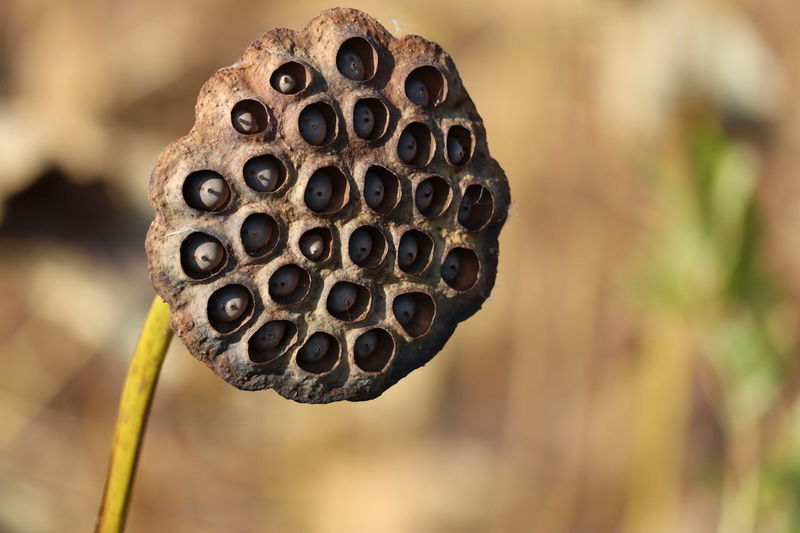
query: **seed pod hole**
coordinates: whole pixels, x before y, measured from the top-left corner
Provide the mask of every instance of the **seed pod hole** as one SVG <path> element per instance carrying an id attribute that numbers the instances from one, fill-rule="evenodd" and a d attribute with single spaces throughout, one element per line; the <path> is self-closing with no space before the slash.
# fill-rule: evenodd
<path id="1" fill-rule="evenodd" d="M 484 187 L 480 185 L 470 185 L 466 190 L 459 205 L 458 222 L 467 229 L 473 231 L 479 230 L 487 224 L 493 213 L 494 204 L 491 193 Z"/>
<path id="2" fill-rule="evenodd" d="M 371 301 L 371 293 L 365 286 L 349 282 L 337 282 L 331 288 L 328 294 L 326 302 L 326 307 L 329 313 L 334 317 L 345 322 L 354 322 L 362 319 L 369 309 Z"/>
<path id="3" fill-rule="evenodd" d="M 304 232 L 301 236 L 298 243 L 301 253 L 308 259 L 312 261 L 319 262 L 327 260 L 331 256 L 332 244 L 332 234 L 329 228 L 317 227 Z"/>
<path id="4" fill-rule="evenodd" d="M 420 214 L 429 219 L 433 219 L 439 216 L 449 207 L 453 194 L 452 189 L 446 180 L 438 176 L 432 176 L 420 182 L 417 186 L 415 192 L 415 204 Z"/>
<path id="5" fill-rule="evenodd" d="M 260 133 L 267 129 L 268 121 L 268 116 L 265 106 L 261 103 L 255 100 L 241 100 L 233 108 L 231 114 L 231 119 L 234 129 L 240 133 L 248 135 Z"/>
<path id="6" fill-rule="evenodd" d="M 348 253 L 352 261 L 357 265 L 364 268 L 374 268 L 382 263 L 386 255 L 388 246 L 385 236 L 380 230 L 373 226 L 361 226 L 351 233 L 348 245 Z"/>
<path id="7" fill-rule="evenodd" d="M 447 133 L 446 144 L 447 149 L 446 154 L 448 162 L 454 166 L 463 166 L 470 160 L 472 153 L 472 135 L 468 129 L 459 125 L 455 125 L 450 128 Z"/>
<path id="8" fill-rule="evenodd" d="M 356 338 L 353 348 L 354 360 L 358 368 L 365 372 L 371 373 L 380 372 L 386 368 L 394 353 L 395 347 L 395 343 L 393 337 L 385 330 L 381 328 L 374 328 L 367 331 Z"/>
<path id="9" fill-rule="evenodd" d="M 310 336 L 298 352 L 296 359 L 298 366 L 304 371 L 315 374 L 322 374 L 328 372 L 335 366 L 339 359 L 340 348 L 339 343 L 332 335 L 322 332 L 316 332 Z"/>
<path id="10" fill-rule="evenodd" d="M 314 172 L 309 179 L 305 189 L 304 198 L 305 204 L 314 212 L 318 214 L 330 214 L 340 210 L 347 201 L 348 185 L 347 180 L 341 170 L 335 167 L 324 167 Z"/>
<path id="11" fill-rule="evenodd" d="M 433 241 L 429 236 L 418 230 L 409 230 L 402 235 L 397 248 L 397 262 L 400 269 L 405 273 L 414 275 L 419 274 L 425 270 L 429 265 L 431 258 L 433 247 Z"/>
<path id="12" fill-rule="evenodd" d="M 305 68 L 301 64 L 291 61 L 285 63 L 275 70 L 270 78 L 270 84 L 273 89 L 283 94 L 296 94 L 302 91 L 307 87 L 310 76 Z"/>
<path id="13" fill-rule="evenodd" d="M 351 80 L 358 81 L 368 81 L 374 76 L 377 64 L 377 53 L 373 47 L 366 39 L 359 37 L 353 37 L 345 41 L 340 47 L 337 53 L 336 62 L 338 71 L 345 77 Z"/>
<path id="14" fill-rule="evenodd" d="M 464 291 L 473 287 L 478 279 L 480 268 L 480 264 L 477 256 L 474 251 L 464 248 L 453 248 L 447 255 L 441 266 L 441 277 L 449 286 L 459 291 Z"/>
<path id="15" fill-rule="evenodd" d="M 225 249 L 221 242 L 215 238 L 203 233 L 197 232 L 191 234 L 182 242 L 180 252 L 181 265 L 186 275 L 194 279 L 205 279 L 221 271 L 226 264 L 227 256 Z"/>
<path id="16" fill-rule="evenodd" d="M 270 278 L 268 284 L 268 289 L 270 297 L 277 303 L 281 305 L 292 305 L 300 302 L 305 298 L 309 291 L 311 284 L 311 279 L 309 273 L 304 269 L 294 264 L 290 264 L 281 267 L 274 272 Z"/>
<path id="17" fill-rule="evenodd" d="M 398 204 L 400 197 L 400 183 L 398 177 L 393 173 L 381 166 L 374 165 L 367 170 L 364 177 L 364 200 L 368 207 L 377 213 L 384 215 L 391 213 Z"/>
<path id="18" fill-rule="evenodd" d="M 193 172 L 185 179 L 182 189 L 183 197 L 187 205 L 195 209 L 208 212 L 220 211 L 226 207 L 229 201 L 231 195 L 230 188 L 225 180 L 219 173 L 209 170 L 201 170 Z"/>
<path id="19" fill-rule="evenodd" d="M 353 109 L 353 130 L 359 138 L 366 140 L 375 140 L 380 138 L 386 133 L 388 122 L 388 110 L 384 103 L 376 98 L 365 98 L 357 101 Z"/>
<path id="20" fill-rule="evenodd" d="M 263 325 L 252 335 L 248 341 L 248 352 L 250 360 L 254 363 L 259 364 L 265 364 L 273 361 L 285 353 L 286 349 L 294 340 L 297 334 L 297 328 L 293 322 L 282 320 L 273 320 Z"/>
<path id="21" fill-rule="evenodd" d="M 323 102 L 317 102 L 306 107 L 301 111 L 298 121 L 298 128 L 301 136 L 305 141 L 314 146 L 321 146 L 329 144 L 336 138 L 338 131 L 338 118 L 336 113 L 331 106 Z"/>
<path id="22" fill-rule="evenodd" d="M 435 305 L 433 300 L 429 295 L 419 292 L 405 293 L 394 298 L 392 306 L 394 315 L 397 321 L 410 337 L 416 338 L 425 334 L 430 330 L 435 314 Z"/>
<path id="23" fill-rule="evenodd" d="M 446 85 L 444 77 L 440 71 L 435 67 L 428 65 L 414 69 L 407 77 L 405 83 L 405 92 L 408 99 L 415 104 L 424 107 L 434 107 L 443 102 L 446 96 Z"/>
<path id="24" fill-rule="evenodd" d="M 409 165 L 419 167 L 423 167 L 429 164 L 433 156 L 435 149 L 433 136 L 430 130 L 425 124 L 418 122 L 412 122 L 401 132 L 397 144 L 397 154 L 401 161 Z"/>
<path id="25" fill-rule="evenodd" d="M 282 186 L 286 179 L 287 170 L 285 166 L 279 159 L 272 155 L 268 154 L 252 158 L 246 162 L 243 168 L 243 173 L 246 184 L 252 189 L 258 192 L 274 192 Z"/>
<path id="26" fill-rule="evenodd" d="M 252 313 L 253 307 L 253 298 L 248 289 L 241 285 L 227 285 L 215 291 L 208 300 L 207 311 L 209 322 L 214 329 L 221 333 L 229 333 L 239 328 L 249 317 Z"/>
<path id="27" fill-rule="evenodd" d="M 248 216 L 243 222 L 240 233 L 243 245 L 246 252 L 253 257 L 259 257 L 263 256 L 272 250 L 276 245 L 279 239 L 279 228 L 275 219 L 268 215 L 263 213 L 257 213 Z"/>

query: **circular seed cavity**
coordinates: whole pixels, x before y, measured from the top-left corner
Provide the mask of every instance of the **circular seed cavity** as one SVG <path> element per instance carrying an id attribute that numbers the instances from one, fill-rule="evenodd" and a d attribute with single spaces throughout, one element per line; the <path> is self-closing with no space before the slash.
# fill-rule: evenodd
<path id="1" fill-rule="evenodd" d="M 446 85 L 444 77 L 440 71 L 435 67 L 427 65 L 415 69 L 407 76 L 405 84 L 405 90 L 407 98 L 414 104 L 424 107 L 434 107 L 440 104 L 445 99 L 446 93 Z"/>
<path id="2" fill-rule="evenodd" d="M 231 112 L 231 119 L 234 129 L 240 133 L 248 135 L 256 134 L 266 130 L 268 123 L 268 116 L 265 106 L 260 102 L 248 99 L 240 101 L 234 106 Z"/>
<path id="3" fill-rule="evenodd" d="M 326 302 L 326 307 L 331 316 L 348 323 L 360 320 L 365 316 L 369 309 L 371 301 L 371 293 L 364 285 L 341 281 L 334 284 L 328 294 Z"/>
<path id="4" fill-rule="evenodd" d="M 415 204 L 420 214 L 429 219 L 434 219 L 442 214 L 449 207 L 453 194 L 452 189 L 446 180 L 439 176 L 432 176 L 422 181 L 417 185 L 415 193 Z"/>
<path id="5" fill-rule="evenodd" d="M 246 162 L 243 168 L 243 173 L 246 184 L 252 189 L 258 192 L 264 192 L 268 193 L 273 192 L 280 188 L 285 181 L 287 172 L 285 166 L 279 159 L 272 155 L 268 154 L 252 158 Z"/>
<path id="6" fill-rule="evenodd" d="M 366 39 L 359 37 L 353 37 L 343 42 L 337 53 L 336 62 L 337 68 L 342 75 L 350 80 L 359 81 L 369 81 L 374 75 L 376 70 L 377 60 L 377 53 L 373 47 Z"/>
<path id="7" fill-rule="evenodd" d="M 231 194 L 229 185 L 219 173 L 209 170 L 199 170 L 191 173 L 185 180 L 182 189 L 183 197 L 186 203 L 191 207 L 201 211 L 212 212 L 219 211 L 225 208 L 229 201 Z"/>
<path id="8" fill-rule="evenodd" d="M 270 78 L 270 84 L 272 88 L 281 93 L 289 95 L 298 93 L 302 91 L 307 87 L 310 77 L 306 69 L 300 64 L 296 62 L 290 61 L 285 63 L 275 70 Z"/>
<path id="9" fill-rule="evenodd" d="M 243 245 L 247 253 L 253 257 L 260 257 L 266 254 L 274 248 L 279 239 L 279 228 L 275 219 L 268 215 L 263 213 L 256 213 L 248 216 L 243 222 L 240 233 Z"/>
<path id="10" fill-rule="evenodd" d="M 385 330 L 381 328 L 374 328 L 367 331 L 356 338 L 353 349 L 354 355 L 354 360 L 358 368 L 365 372 L 372 373 L 380 372 L 385 370 L 395 351 L 395 343 L 393 337 Z"/>
<path id="11" fill-rule="evenodd" d="M 281 305 L 292 305 L 300 302 L 305 298 L 309 291 L 311 283 L 311 279 L 309 273 L 304 269 L 298 265 L 290 264 L 281 267 L 274 272 L 270 278 L 268 284 L 268 289 L 270 297 L 277 303 Z"/>
<path id="12" fill-rule="evenodd" d="M 330 229 L 323 227 L 317 227 L 304 232 L 301 236 L 298 243 L 301 252 L 307 259 L 317 262 L 325 261 L 330 257 L 332 248 L 332 234 Z"/>
<path id="13" fill-rule="evenodd" d="M 491 193 L 484 187 L 480 185 L 470 185 L 466 190 L 459 206 L 459 210 L 457 219 L 460 224 L 468 230 L 475 231 L 482 229 L 488 222 L 492 216 L 494 205 Z"/>
<path id="14" fill-rule="evenodd" d="M 382 263 L 386 255 L 388 246 L 385 236 L 380 230 L 373 226 L 361 226 L 351 234 L 348 246 L 348 253 L 352 261 L 357 265 L 364 268 L 374 268 Z"/>
<path id="15" fill-rule="evenodd" d="M 212 327 L 221 333 L 229 333 L 236 329 L 252 314 L 253 304 L 253 299 L 248 289 L 241 285 L 227 285 L 214 292 L 209 299 L 207 307 L 208 320 Z"/>
<path id="16" fill-rule="evenodd" d="M 358 137 L 365 140 L 376 140 L 380 138 L 386 133 L 388 122 L 388 109 L 378 98 L 366 98 L 357 101 L 353 109 L 353 129 Z"/>
<path id="17" fill-rule="evenodd" d="M 182 243 L 180 251 L 181 265 L 186 275 L 194 279 L 205 279 L 217 273 L 224 267 L 227 255 L 221 242 L 215 238 L 200 232 L 191 233 Z"/>
<path id="18" fill-rule="evenodd" d="M 394 298 L 392 306 L 393 313 L 397 321 L 410 337 L 416 338 L 425 334 L 430 330 L 435 314 L 435 305 L 433 300 L 428 294 L 418 292 L 400 294 Z"/>
<path id="19" fill-rule="evenodd" d="M 301 137 L 307 142 L 314 146 L 321 146 L 329 144 L 334 140 L 337 134 L 337 125 L 338 119 L 335 111 L 331 106 L 323 102 L 317 102 L 306 107 L 301 111 L 298 121 L 298 126 Z"/>
<path id="20" fill-rule="evenodd" d="M 374 165 L 367 170 L 364 177 L 364 200 L 368 207 L 379 214 L 386 215 L 392 212 L 399 202 L 400 196 L 400 183 L 397 176 L 383 167 Z"/>
<path id="21" fill-rule="evenodd" d="M 463 166 L 470 160 L 472 153 L 472 135 L 468 129 L 459 125 L 454 125 L 447 131 L 446 144 L 447 148 L 446 152 L 448 162 L 454 166 Z"/>
<path id="22" fill-rule="evenodd" d="M 480 268 L 479 260 L 474 251 L 464 248 L 453 248 L 447 255 L 441 266 L 441 278 L 452 288 L 459 291 L 465 291 L 473 287 L 476 283 L 478 279 Z"/>
<path id="23" fill-rule="evenodd" d="M 398 267 L 405 273 L 414 275 L 423 272 L 429 265 L 431 258 L 433 247 L 433 241 L 429 236 L 418 230 L 409 230 L 404 233 L 399 242 L 397 250 L 397 259 Z"/>
<path id="24" fill-rule="evenodd" d="M 400 160 L 409 165 L 419 167 L 423 167 L 429 164 L 433 156 L 435 149 L 433 136 L 430 130 L 425 124 L 418 122 L 411 122 L 401 133 L 397 145 L 397 153 Z"/>
<path id="25" fill-rule="evenodd" d="M 348 189 L 347 180 L 341 170 L 335 167 L 324 167 L 316 171 L 309 179 L 305 190 L 304 197 L 305 204 L 314 212 L 318 214 L 331 214 L 341 209 L 346 202 Z"/>
<path id="26" fill-rule="evenodd" d="M 293 322 L 282 320 L 274 320 L 268 322 L 262 326 L 252 335 L 248 341 L 248 352 L 250 360 L 254 363 L 259 364 L 263 364 L 271 362 L 278 358 L 285 353 L 286 349 L 294 340 L 297 334 L 297 328 Z"/>
<path id="27" fill-rule="evenodd" d="M 338 341 L 330 334 L 323 332 L 316 332 L 310 336 L 298 352 L 296 362 L 301 369 L 307 372 L 315 374 L 323 374 L 334 368 L 339 359 L 340 349 Z"/>

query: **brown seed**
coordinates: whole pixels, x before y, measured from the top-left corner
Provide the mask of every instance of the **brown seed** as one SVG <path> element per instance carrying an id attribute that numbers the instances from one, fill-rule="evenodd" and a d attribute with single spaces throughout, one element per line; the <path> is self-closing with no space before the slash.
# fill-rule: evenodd
<path id="1" fill-rule="evenodd" d="M 257 350 L 262 351 L 271 350 L 279 346 L 284 339 L 287 324 L 283 321 L 270 321 L 260 328 L 250 340 L 251 347 Z"/>
<path id="2" fill-rule="evenodd" d="M 451 163 L 455 165 L 462 165 L 466 162 L 467 154 L 462 144 L 457 137 L 451 135 L 447 141 L 448 158 Z"/>
<path id="3" fill-rule="evenodd" d="M 274 229 L 272 221 L 268 217 L 255 215 L 247 218 L 242 225 L 241 233 L 243 245 L 248 253 L 254 253 L 260 250 L 267 245 L 273 234 Z"/>
<path id="4" fill-rule="evenodd" d="M 278 164 L 274 158 L 268 156 L 255 158 L 249 161 L 245 164 L 244 171 L 245 181 L 249 187 L 260 192 L 272 192 L 277 189 L 279 179 L 281 172 Z"/>
<path id="5" fill-rule="evenodd" d="M 356 359 L 360 360 L 364 360 L 374 353 L 379 340 L 378 331 L 373 329 L 373 330 L 368 331 L 357 338 L 354 348 L 354 354 Z"/>
<path id="6" fill-rule="evenodd" d="M 301 238 L 300 245 L 301 252 L 310 260 L 316 260 L 320 258 L 324 251 L 324 240 L 321 235 L 314 233 L 307 233 Z"/>
<path id="7" fill-rule="evenodd" d="M 368 228 L 362 227 L 353 232 L 350 238 L 348 249 L 349 254 L 354 263 L 361 264 L 371 253 L 373 246 L 373 241 Z"/>
<path id="8" fill-rule="evenodd" d="M 380 207 L 384 199 L 385 190 L 383 182 L 381 178 L 374 171 L 370 170 L 365 175 L 364 195 L 366 203 L 371 209 L 376 210 Z"/>
<path id="9" fill-rule="evenodd" d="M 421 80 L 416 77 L 410 77 L 406 83 L 406 93 L 410 101 L 415 104 L 422 106 L 428 106 L 430 103 L 430 97 L 429 92 L 425 84 Z"/>
<path id="10" fill-rule="evenodd" d="M 224 248 L 217 240 L 210 237 L 204 237 L 195 239 L 188 243 L 185 252 L 185 266 L 189 269 L 196 273 L 203 273 L 212 271 L 220 265 L 223 260 L 225 255 Z"/>
<path id="11" fill-rule="evenodd" d="M 295 268 L 285 268 L 285 267 L 276 271 L 269 280 L 270 294 L 279 298 L 291 295 L 299 285 L 300 279 L 299 274 Z"/>
<path id="12" fill-rule="evenodd" d="M 353 307 L 357 298 L 358 294 L 357 288 L 353 283 L 341 282 L 333 286 L 328 296 L 327 303 L 328 309 L 334 313 L 344 313 Z"/>
<path id="13" fill-rule="evenodd" d="M 441 276 L 447 282 L 452 282 L 458 275 L 460 268 L 460 261 L 457 253 L 450 252 L 442 265 Z"/>
<path id="14" fill-rule="evenodd" d="M 363 60 L 355 52 L 349 51 L 341 51 L 337 57 L 337 69 L 346 77 L 355 81 L 360 81 L 364 80 L 365 74 L 365 66 Z"/>
<path id="15" fill-rule="evenodd" d="M 258 133 L 260 126 L 256 117 L 252 112 L 244 110 L 238 110 L 234 112 L 233 119 L 237 130 L 243 133 L 249 134 Z"/>
<path id="16" fill-rule="evenodd" d="M 302 138 L 310 144 L 317 146 L 322 145 L 326 138 L 327 134 L 327 125 L 323 114 L 317 109 L 313 107 L 308 107 L 301 112 L 299 120 L 299 130 Z"/>
<path id="17" fill-rule="evenodd" d="M 398 247 L 398 264 L 402 270 L 405 270 L 412 266 L 417 257 L 419 249 L 419 244 L 416 236 L 410 232 L 403 235 L 403 236 Z"/>
<path id="18" fill-rule="evenodd" d="M 212 321 L 227 322 L 232 322 L 240 318 L 246 309 L 250 301 L 250 296 L 248 291 L 243 287 L 239 285 L 229 285 L 219 290 L 212 295 L 208 311 L 209 317 Z"/>
<path id="19" fill-rule="evenodd" d="M 353 126 L 356 133 L 361 139 L 367 139 L 373 132 L 375 125 L 375 118 L 372 110 L 365 102 L 359 101 L 354 108 Z"/>
<path id="20" fill-rule="evenodd" d="M 301 363 L 311 363 L 319 361 L 324 358 L 330 348 L 330 341 L 328 335 L 323 333 L 316 333 L 310 337 L 298 354 L 298 361 Z"/>
<path id="21" fill-rule="evenodd" d="M 304 198 L 306 205 L 312 210 L 316 212 L 322 212 L 326 210 L 331 200 L 333 192 L 333 186 L 332 181 L 328 173 L 324 170 L 320 170 L 311 176 L 307 185 Z"/>
<path id="22" fill-rule="evenodd" d="M 226 205 L 230 196 L 230 190 L 224 179 L 215 172 L 201 172 L 190 175 L 191 182 L 186 190 L 186 201 L 193 207 L 200 210 L 209 211 L 214 211 L 219 209 Z"/>
<path id="23" fill-rule="evenodd" d="M 398 142 L 397 150 L 399 158 L 404 162 L 408 164 L 412 163 L 417 153 L 417 141 L 413 134 L 407 131 L 403 131 Z"/>
<path id="24" fill-rule="evenodd" d="M 279 77 L 278 82 L 278 90 L 283 93 L 286 94 L 290 93 L 296 86 L 296 82 L 293 76 L 289 74 L 285 73 Z"/>
<path id="25" fill-rule="evenodd" d="M 414 318 L 416 311 L 416 303 L 412 294 L 402 294 L 394 299 L 393 306 L 393 311 L 397 320 L 401 325 L 409 323 Z"/>
<path id="26" fill-rule="evenodd" d="M 429 179 L 419 184 L 416 190 L 415 199 L 416 206 L 420 212 L 424 212 L 431 204 L 434 196 L 434 188 Z"/>

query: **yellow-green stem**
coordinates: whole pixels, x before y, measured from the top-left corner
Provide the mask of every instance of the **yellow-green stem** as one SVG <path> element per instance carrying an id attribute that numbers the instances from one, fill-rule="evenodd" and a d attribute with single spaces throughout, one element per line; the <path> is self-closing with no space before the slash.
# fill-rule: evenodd
<path id="1" fill-rule="evenodd" d="M 97 533 L 118 533 L 124 529 L 132 486 L 150 407 L 162 364 L 173 333 L 170 327 L 168 305 L 156 295 L 147 316 L 128 371 L 121 398 L 112 447 L 111 455 L 102 504 L 99 512 L 96 529 Z"/>

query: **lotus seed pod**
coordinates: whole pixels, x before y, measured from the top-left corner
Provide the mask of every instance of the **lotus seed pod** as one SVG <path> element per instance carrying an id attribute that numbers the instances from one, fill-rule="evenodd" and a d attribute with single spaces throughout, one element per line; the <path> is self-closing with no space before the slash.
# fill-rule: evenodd
<path id="1" fill-rule="evenodd" d="M 233 285 L 222 288 L 213 295 L 208 308 L 209 319 L 213 321 L 226 322 L 232 322 L 241 317 L 249 304 L 250 298 L 248 291 L 243 287 L 239 285 Z"/>
<path id="2" fill-rule="evenodd" d="M 355 53 L 351 51 L 344 51 L 337 56 L 337 69 L 346 77 L 355 81 L 362 81 L 365 76 L 365 66 L 363 60 Z"/>
<path id="3" fill-rule="evenodd" d="M 311 336 L 304 346 L 303 346 L 298 354 L 298 360 L 302 363 L 310 363 L 319 361 L 324 358 L 330 348 L 330 341 L 328 335 L 318 333 Z"/>
<path id="4" fill-rule="evenodd" d="M 308 259 L 315 260 L 319 259 L 323 254 L 325 245 L 323 237 L 317 234 L 306 234 L 300 243 L 301 251 Z"/>
<path id="5" fill-rule="evenodd" d="M 404 270 L 412 266 L 416 260 L 419 252 L 419 243 L 415 235 L 411 234 L 405 234 L 401 240 L 398 249 L 398 265 Z"/>
<path id="6" fill-rule="evenodd" d="M 358 337 L 355 343 L 354 350 L 354 355 L 356 359 L 361 360 L 368 358 L 374 352 L 379 340 L 378 331 L 376 330 L 370 330 Z"/>
<path id="7" fill-rule="evenodd" d="M 274 192 L 277 188 L 281 172 L 274 158 L 268 157 L 260 157 L 246 163 L 244 171 L 245 181 L 248 186 L 257 191 L 262 192 Z"/>
<path id="8" fill-rule="evenodd" d="M 376 211 L 380 207 L 384 199 L 385 190 L 383 182 L 380 177 L 375 174 L 374 171 L 368 171 L 365 176 L 364 193 L 365 200 L 368 206 Z"/>
<path id="9" fill-rule="evenodd" d="M 284 268 L 278 270 L 269 280 L 270 293 L 276 297 L 285 297 L 291 295 L 298 287 L 300 280 L 299 273 L 294 269 Z"/>
<path id="10" fill-rule="evenodd" d="M 403 294 L 394 299 L 393 306 L 393 312 L 397 320 L 401 324 L 408 324 L 414 317 L 416 313 L 416 303 L 414 297 L 409 294 Z"/>
<path id="11" fill-rule="evenodd" d="M 190 183 L 185 191 L 187 202 L 192 206 L 198 209 L 208 211 L 214 211 L 219 209 L 226 205 L 230 196 L 230 190 L 225 180 L 215 173 L 212 172 L 194 173 L 189 179 Z"/>
<path id="12" fill-rule="evenodd" d="M 447 141 L 448 158 L 451 163 L 456 165 L 460 165 L 464 163 L 466 159 L 466 152 L 460 140 L 454 136 L 450 136 Z"/>
<path id="13" fill-rule="evenodd" d="M 271 350 L 279 346 L 284 339 L 286 331 L 286 323 L 283 321 L 270 321 L 261 328 L 258 331 L 250 340 L 251 347 L 257 350 L 262 351 Z"/>
<path id="14" fill-rule="evenodd" d="M 415 198 L 415 202 L 418 209 L 421 212 L 425 211 L 431 204 L 434 194 L 434 188 L 432 183 L 428 180 L 426 180 L 419 184 L 416 190 Z"/>
<path id="15" fill-rule="evenodd" d="M 313 107 L 308 107 L 301 112 L 299 120 L 299 130 L 302 137 L 310 144 L 317 146 L 321 145 L 325 141 L 327 134 L 327 125 L 324 117 L 321 111 Z"/>
<path id="16" fill-rule="evenodd" d="M 250 216 L 243 222 L 241 233 L 242 239 L 245 249 L 249 252 L 254 252 L 259 250 L 266 246 L 273 234 L 273 224 L 269 218 L 262 216 Z"/>
<path id="17" fill-rule="evenodd" d="M 409 131 L 403 131 L 400 137 L 397 147 L 398 157 L 404 162 L 410 164 L 414 159 L 417 153 L 417 142 L 414 136 Z"/>
<path id="18" fill-rule="evenodd" d="M 330 202 L 333 194 L 333 184 L 330 176 L 325 170 L 319 170 L 309 180 L 304 197 L 306 205 L 312 210 L 316 212 L 324 211 Z"/>
<path id="19" fill-rule="evenodd" d="M 441 275 L 444 280 L 448 282 L 452 282 L 458 275 L 460 267 L 460 261 L 458 255 L 454 253 L 450 253 L 447 257 L 442 265 Z"/>
<path id="20" fill-rule="evenodd" d="M 428 106 L 430 103 L 430 96 L 427 88 L 421 80 L 415 77 L 411 77 L 407 80 L 406 87 L 406 93 L 409 99 L 415 104 L 422 106 Z"/>
<path id="21" fill-rule="evenodd" d="M 357 297 L 357 289 L 355 285 L 348 283 L 337 283 L 330 291 L 327 302 L 328 307 L 332 312 L 339 313 L 343 313 L 351 309 L 355 302 Z"/>
<path id="22" fill-rule="evenodd" d="M 369 137 L 373 132 L 375 125 L 375 118 L 373 112 L 365 102 L 360 101 L 355 105 L 354 112 L 354 121 L 353 126 L 356 133 L 360 138 L 365 139 Z"/>
<path id="23" fill-rule="evenodd" d="M 351 235 L 348 251 L 351 258 L 354 262 L 358 264 L 364 261 L 371 253 L 373 246 L 372 238 L 369 232 L 366 228 L 360 228 Z"/>
<path id="24" fill-rule="evenodd" d="M 225 256 L 224 249 L 220 243 L 214 239 L 210 238 L 204 238 L 195 240 L 188 245 L 186 251 L 186 266 L 191 270 L 197 273 L 204 273 L 212 271 L 221 264 Z"/>
<path id="25" fill-rule="evenodd" d="M 285 73 L 280 76 L 278 80 L 278 88 L 281 93 L 287 94 L 291 92 L 296 86 L 296 82 L 293 76 Z"/>

